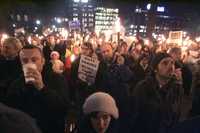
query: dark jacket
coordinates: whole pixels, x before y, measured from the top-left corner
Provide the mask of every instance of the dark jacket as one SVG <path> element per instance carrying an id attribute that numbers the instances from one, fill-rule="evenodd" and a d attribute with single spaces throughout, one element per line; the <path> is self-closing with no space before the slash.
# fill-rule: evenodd
<path id="1" fill-rule="evenodd" d="M 200 121 L 200 117 L 198 116 L 199 117 L 195 117 L 191 119 L 187 120 L 184 121 L 178 124 L 172 128 L 169 132 L 170 133 L 200 133 L 200 127 L 199 125 Z"/>
<path id="2" fill-rule="evenodd" d="M 197 71 L 196 73 L 195 71 L 194 78 L 192 89 L 192 107 L 191 114 L 193 117 L 198 116 L 200 115 L 200 71 Z"/>
<path id="3" fill-rule="evenodd" d="M 99 89 L 101 88 L 100 86 L 102 85 L 104 73 L 106 68 L 105 69 L 105 65 L 100 62 L 98 70 L 96 75 L 95 82 L 93 84 L 89 84 L 86 82 L 85 82 L 78 78 L 78 72 L 80 60 L 80 57 L 79 57 L 72 63 L 71 74 L 71 88 L 74 88 L 71 91 L 72 96 L 74 96 L 76 103 L 81 109 L 86 98 L 90 95 L 95 92 L 100 91 Z"/>
<path id="4" fill-rule="evenodd" d="M 180 113 L 180 109 L 181 101 L 183 93 L 181 86 L 178 84 L 176 84 L 175 79 L 170 80 L 166 85 L 161 88 L 160 88 L 158 83 L 156 79 L 152 77 L 147 77 L 146 79 L 142 81 L 137 84 L 134 90 L 133 97 L 133 109 L 132 113 L 133 127 L 132 125 L 133 131 L 131 132 L 138 133 L 164 133 L 176 123 L 179 119 Z"/>
<path id="5" fill-rule="evenodd" d="M 145 70 L 142 66 L 141 66 L 139 62 L 138 62 L 133 66 L 132 65 L 131 70 L 133 73 L 132 79 L 130 85 L 131 89 L 130 92 L 133 92 L 132 88 L 133 90 L 134 88 L 137 84 L 139 82 L 145 79 L 145 78 L 148 74 L 150 70 L 149 64 Z"/>
<path id="6" fill-rule="evenodd" d="M 176 68 L 181 68 L 182 75 L 183 81 L 184 94 L 189 95 L 190 95 L 191 91 L 193 77 L 192 72 L 189 67 L 189 66 L 180 61 L 176 61 L 175 64 Z"/>
<path id="7" fill-rule="evenodd" d="M 47 44 L 47 45 L 43 47 L 43 52 L 45 59 L 46 62 L 49 62 L 50 60 L 50 55 L 52 51 L 56 51 L 60 54 L 60 58 L 64 63 L 65 60 L 66 46 L 65 44 L 55 44 L 54 48 L 52 49 L 50 48 L 50 44 Z"/>
<path id="8" fill-rule="evenodd" d="M 3 98 L 4 100 L 5 92 L 7 88 L 10 84 L 12 82 L 18 78 L 23 72 L 22 73 L 22 69 L 19 57 L 17 56 L 16 58 L 11 60 L 7 60 L 6 58 L 2 57 L 0 57 L 0 101 L 2 102 Z"/>
<path id="9" fill-rule="evenodd" d="M 111 64 L 108 68 L 107 72 L 104 76 L 105 80 L 104 85 L 105 90 L 104 91 L 110 94 L 115 99 L 117 106 L 119 110 L 119 116 L 120 116 L 118 120 L 119 122 L 119 128 L 125 132 L 128 133 L 130 128 L 129 118 L 130 114 L 130 102 L 129 82 L 131 80 L 132 74 L 128 66 L 124 65 Z"/>
<path id="10" fill-rule="evenodd" d="M 41 132 L 37 126 L 35 122 L 31 117 L 26 114 L 22 112 L 6 106 L 1 103 L 0 104 L 0 132 L 3 133 L 41 133 Z"/>
<path id="11" fill-rule="evenodd" d="M 41 129 L 43 133 L 64 133 L 64 128 L 66 111 L 68 110 L 68 94 L 67 89 L 68 91 L 67 83 L 63 76 L 53 73 L 49 73 L 45 75 L 47 76 L 43 76 L 43 79 L 45 86 L 42 90 L 43 91 L 38 91 L 33 85 L 25 84 L 24 78 L 23 76 L 11 84 L 7 91 L 7 96 L 6 103 L 10 106 L 18 109 L 30 115 L 34 118 Z"/>

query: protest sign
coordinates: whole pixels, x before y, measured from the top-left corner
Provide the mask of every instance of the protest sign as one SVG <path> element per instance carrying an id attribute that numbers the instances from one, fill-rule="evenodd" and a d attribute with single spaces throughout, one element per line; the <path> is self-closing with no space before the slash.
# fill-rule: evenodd
<path id="1" fill-rule="evenodd" d="M 82 55 L 80 61 L 78 71 L 78 78 L 85 82 L 87 82 L 89 84 L 93 84 L 95 81 L 96 76 L 98 69 L 99 65 L 99 61 L 98 59 L 87 56 Z"/>
<path id="2" fill-rule="evenodd" d="M 178 44 L 178 45 L 182 45 L 182 41 L 183 33 L 182 31 L 170 31 L 169 34 L 169 43 Z"/>

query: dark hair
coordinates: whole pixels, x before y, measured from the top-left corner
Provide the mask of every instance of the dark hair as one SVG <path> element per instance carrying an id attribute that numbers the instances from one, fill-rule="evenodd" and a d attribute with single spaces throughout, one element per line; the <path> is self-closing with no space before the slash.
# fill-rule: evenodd
<path id="1" fill-rule="evenodd" d="M 181 48 L 177 47 L 174 47 L 169 50 L 169 54 L 176 53 L 180 51 L 181 53 Z"/>
<path id="2" fill-rule="evenodd" d="M 44 57 L 42 49 L 37 46 L 30 44 L 28 44 L 24 46 L 21 50 L 21 51 L 25 49 L 36 49 L 41 53 L 42 57 Z"/>
<path id="3" fill-rule="evenodd" d="M 93 54 L 94 53 L 94 49 L 93 48 L 92 43 L 88 42 L 84 42 L 86 43 L 81 44 L 87 47 L 91 52 L 90 54 Z"/>
<path id="4" fill-rule="evenodd" d="M 95 118 L 97 116 L 98 112 L 93 112 L 89 114 L 81 118 L 83 119 L 80 120 L 80 124 L 79 122 L 77 129 L 77 133 L 87 133 L 93 131 L 95 132 L 91 124 L 91 118 Z M 116 120 L 111 116 L 111 120 L 108 128 L 106 132 L 111 133 L 117 132 L 116 131 L 114 131 L 118 129 L 114 126 L 117 126 Z"/>

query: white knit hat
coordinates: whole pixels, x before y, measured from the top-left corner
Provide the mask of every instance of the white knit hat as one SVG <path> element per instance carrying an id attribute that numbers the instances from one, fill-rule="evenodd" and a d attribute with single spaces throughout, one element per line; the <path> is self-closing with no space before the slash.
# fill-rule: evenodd
<path id="1" fill-rule="evenodd" d="M 55 51 L 52 51 L 50 55 L 51 59 L 54 54 L 58 56 L 59 58 L 60 56 L 59 52 Z"/>
<path id="2" fill-rule="evenodd" d="M 97 92 L 93 94 L 88 97 L 85 101 L 85 102 L 83 106 L 83 110 L 84 114 L 89 114 L 93 112 L 105 112 L 111 115 L 116 119 L 118 119 L 119 115 L 117 105 L 116 107 L 115 99 L 114 101 L 113 97 L 106 93 L 102 92 Z"/>

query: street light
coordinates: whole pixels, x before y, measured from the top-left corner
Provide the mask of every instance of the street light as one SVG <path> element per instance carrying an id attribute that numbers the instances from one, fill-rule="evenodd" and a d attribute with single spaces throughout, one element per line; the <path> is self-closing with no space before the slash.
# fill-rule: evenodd
<path id="1" fill-rule="evenodd" d="M 56 19 L 57 23 L 61 23 L 63 21 L 59 18 Z"/>
<path id="2" fill-rule="evenodd" d="M 36 20 L 36 24 L 39 25 L 41 24 L 41 21 L 40 20 Z"/>
<path id="3" fill-rule="evenodd" d="M 146 8 L 148 9 L 146 10 L 150 10 L 151 8 L 151 4 L 147 4 Z"/>
<path id="4" fill-rule="evenodd" d="M 14 29 L 16 26 L 16 24 L 13 24 Z"/>

